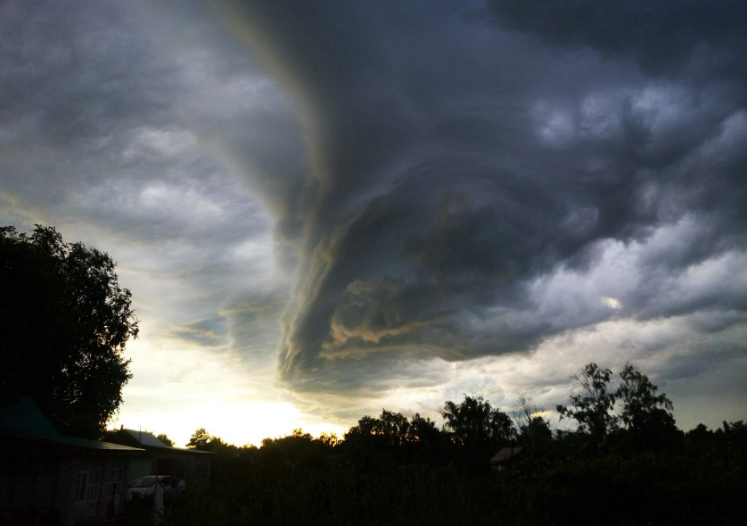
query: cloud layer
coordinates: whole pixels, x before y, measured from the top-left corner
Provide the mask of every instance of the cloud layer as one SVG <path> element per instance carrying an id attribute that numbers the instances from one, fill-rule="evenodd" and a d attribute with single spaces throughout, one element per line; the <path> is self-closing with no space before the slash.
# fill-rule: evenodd
<path id="1" fill-rule="evenodd" d="M 286 316 L 280 354 L 280 377 L 291 389 L 303 391 L 370 391 L 379 382 L 385 387 L 403 358 L 432 356 L 451 361 L 532 350 L 553 336 L 615 319 L 646 320 L 698 314 L 743 324 L 747 295 L 744 266 L 747 155 L 742 145 L 747 136 L 745 105 L 745 19 L 741 2 L 728 2 L 718 8 L 692 1 L 675 13 L 673 2 L 620 2 L 610 14 L 591 1 L 557 6 L 503 2 L 439 3 L 259 2 L 227 2 L 226 14 L 298 103 L 308 145 L 307 206 L 291 210 L 304 216 L 299 275 Z"/>
<path id="2" fill-rule="evenodd" d="M 5 223 L 53 222 L 68 233 L 112 252 L 130 281 L 147 334 L 167 348 L 183 345 L 238 362 L 245 377 L 269 386 L 276 373 L 284 396 L 311 414 L 343 423 L 382 402 L 433 414 L 445 397 L 472 391 L 507 403 L 521 390 L 552 406 L 567 396 L 567 376 L 590 359 L 617 365 L 636 359 L 686 398 L 685 377 L 706 394 L 723 379 L 723 398 L 733 389 L 746 403 L 729 370 L 747 372 L 747 183 L 747 16 L 743 2 L 619 1 L 602 9 L 598 2 L 423 1 L 393 2 L 220 0 L 210 4 L 167 0 L 160 2 L 8 2 L 0 5 L 0 153 L 3 164 L 0 217 Z"/>

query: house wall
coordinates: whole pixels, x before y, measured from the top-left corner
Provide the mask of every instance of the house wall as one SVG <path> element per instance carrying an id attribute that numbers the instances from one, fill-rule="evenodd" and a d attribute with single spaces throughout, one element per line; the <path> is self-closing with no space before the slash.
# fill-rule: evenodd
<path id="1" fill-rule="evenodd" d="M 59 512 L 61 526 L 73 525 L 81 521 L 103 519 L 111 512 L 115 516 L 123 512 L 128 478 L 130 469 L 131 459 L 118 456 L 96 456 L 101 462 L 101 467 L 98 491 L 95 500 L 77 500 L 78 480 L 78 475 L 91 457 L 72 458 L 63 460 L 60 467 L 55 507 Z M 123 466 L 122 480 L 118 482 L 113 480 L 112 474 L 120 465 Z M 116 492 L 112 495 L 112 483 L 117 483 Z"/>
<path id="2" fill-rule="evenodd" d="M 54 509 L 59 467 L 59 459 L 48 456 L 26 456 L 6 450 L 0 458 L 0 525 L 26 523 L 28 518 L 35 513 L 42 515 L 54 514 Z"/>
<path id="3" fill-rule="evenodd" d="M 88 518 L 94 518 L 96 507 L 96 502 L 79 502 L 76 500 L 77 480 L 77 476 L 82 459 L 76 458 L 68 458 L 61 461 L 55 504 L 55 508 L 59 511 L 60 521 L 62 525 L 70 525 Z"/>

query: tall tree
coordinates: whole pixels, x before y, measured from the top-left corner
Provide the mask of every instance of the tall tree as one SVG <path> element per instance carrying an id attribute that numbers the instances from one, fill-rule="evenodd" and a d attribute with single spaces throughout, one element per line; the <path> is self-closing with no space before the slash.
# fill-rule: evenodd
<path id="1" fill-rule="evenodd" d="M 420 444 L 436 444 L 440 442 L 443 434 L 442 432 L 431 419 L 427 417 L 423 417 L 418 413 L 416 413 L 411 420 L 408 433 L 408 441 Z"/>
<path id="2" fill-rule="evenodd" d="M 37 225 L 30 235 L 19 233 L 12 227 L 0 227 L 0 355 L 2 359 L 0 370 L 0 401 L 15 400 L 22 396 L 30 396 L 61 432 L 96 438 L 103 432 L 106 423 L 122 403 L 122 388 L 131 377 L 128 361 L 122 355 L 128 339 L 138 337 L 138 323 L 131 308 L 131 292 L 119 285 L 114 262 L 107 254 L 79 243 L 65 243 L 54 228 Z"/>
<path id="3" fill-rule="evenodd" d="M 481 397 L 474 398 L 467 395 L 459 405 L 451 401 L 446 401 L 442 415 L 445 420 L 445 426 L 451 433 L 456 443 L 465 445 L 471 452 L 473 457 L 478 460 L 487 455 L 495 454 L 494 449 L 503 443 L 509 442 L 514 436 L 513 422 L 509 416 L 493 406 Z"/>
<path id="4" fill-rule="evenodd" d="M 387 443 L 391 446 L 399 446 L 407 442 L 408 438 L 410 424 L 408 420 L 404 415 L 383 409 L 381 415 L 377 420 L 376 432 L 384 437 Z"/>
<path id="5" fill-rule="evenodd" d="M 671 445 L 682 434 L 677 430 L 672 412 L 673 405 L 670 399 L 664 394 L 658 394 L 658 388 L 636 367 L 628 363 L 620 374 L 621 382 L 616 395 L 622 403 L 621 420 L 626 427 L 633 439 L 645 448 L 659 449 Z"/>
<path id="6" fill-rule="evenodd" d="M 193 449 L 205 449 L 210 442 L 213 437 L 207 432 L 205 428 L 198 428 L 193 434 L 188 442 L 187 447 Z"/>
<path id="7" fill-rule="evenodd" d="M 580 431 L 589 435 L 592 447 L 597 448 L 603 445 L 609 432 L 617 427 L 617 417 L 611 413 L 615 403 L 615 394 L 609 391 L 609 386 L 612 374 L 611 369 L 601 369 L 597 364 L 592 362 L 584 367 L 579 374 L 573 377 L 581 392 L 570 396 L 571 407 L 558 405 L 557 410 L 561 418 L 568 418 L 576 420 Z"/>
<path id="8" fill-rule="evenodd" d="M 541 449 L 542 445 L 553 437 L 549 426 L 540 413 L 544 411 L 542 407 L 534 403 L 531 399 L 524 395 L 520 395 L 517 399 L 514 408 L 514 417 L 521 441 L 530 453 L 534 455 L 537 450 Z"/>
<path id="9" fill-rule="evenodd" d="M 395 448 L 410 441 L 410 421 L 402 414 L 383 409 L 380 417 L 376 418 L 369 416 L 365 416 L 360 419 L 357 426 L 351 427 L 345 435 L 345 440 L 351 442 L 356 442 L 369 446 L 380 447 L 389 446 Z"/>

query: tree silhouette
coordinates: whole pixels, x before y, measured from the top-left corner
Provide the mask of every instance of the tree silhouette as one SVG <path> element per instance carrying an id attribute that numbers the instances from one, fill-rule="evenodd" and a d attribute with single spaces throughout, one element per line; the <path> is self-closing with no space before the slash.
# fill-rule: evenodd
<path id="1" fill-rule="evenodd" d="M 552 439 L 552 432 L 544 419 L 540 414 L 545 410 L 523 394 L 517 398 L 514 408 L 514 418 L 516 422 L 519 435 L 522 443 L 533 456 L 543 445 Z"/>
<path id="2" fill-rule="evenodd" d="M 213 452 L 223 451 L 233 447 L 235 447 L 224 441 L 220 438 L 209 434 L 205 428 L 198 428 L 193 434 L 187 444 L 187 448 Z"/>
<path id="3" fill-rule="evenodd" d="M 641 442 L 640 448 L 660 449 L 666 447 L 679 438 L 680 434 L 676 427 L 674 418 L 672 414 L 673 404 L 665 394 L 657 394 L 658 388 L 650 382 L 649 378 L 634 366 L 628 363 L 620 374 L 621 381 L 616 397 L 622 401 L 622 412 L 620 417 L 629 432 L 632 439 Z"/>
<path id="4" fill-rule="evenodd" d="M 420 444 L 437 444 L 441 442 L 442 433 L 436 426 L 436 424 L 429 418 L 423 417 L 418 413 L 416 413 L 410 422 L 408 440 Z"/>
<path id="5" fill-rule="evenodd" d="M 345 450 L 356 455 L 359 460 L 364 459 L 370 460 L 371 455 L 375 452 L 374 456 L 383 454 L 387 457 L 406 463 L 447 463 L 451 460 L 450 456 L 451 442 L 447 434 L 438 428 L 432 420 L 417 413 L 410 420 L 402 414 L 384 409 L 378 418 L 363 416 L 356 425 L 349 429 L 340 445 Z"/>
<path id="6" fill-rule="evenodd" d="M 205 428 L 198 428 L 193 434 L 188 442 L 187 447 L 193 449 L 205 449 L 212 439 L 211 435 L 207 432 Z"/>
<path id="7" fill-rule="evenodd" d="M 572 377 L 581 389 L 581 393 L 572 395 L 569 399 L 573 407 L 557 406 L 557 410 L 561 418 L 569 418 L 577 421 L 581 432 L 588 434 L 593 448 L 599 448 L 605 443 L 608 433 L 616 427 L 618 418 L 611 414 L 615 401 L 615 394 L 608 391 L 612 373 L 611 369 L 602 369 L 596 364 L 592 362 L 584 367 L 579 375 Z"/>
<path id="8" fill-rule="evenodd" d="M 119 286 L 114 263 L 107 254 L 79 243 L 67 244 L 54 228 L 37 226 L 30 235 L 19 233 L 12 227 L 0 227 L 0 355 L 2 359 L 0 378 L 0 399 L 14 400 L 22 396 L 30 396 L 60 432 L 96 438 L 103 432 L 106 423 L 122 402 L 122 388 L 131 377 L 129 363 L 122 355 L 126 342 L 138 335 L 138 323 L 131 308 L 131 292 Z"/>
<path id="9" fill-rule="evenodd" d="M 395 453 L 398 448 L 411 440 L 409 420 L 402 414 L 383 409 L 379 418 L 365 416 L 360 419 L 357 426 L 351 427 L 345 435 L 345 440 L 351 444 L 358 444 L 367 448 L 384 450 L 388 449 Z"/>
<path id="10" fill-rule="evenodd" d="M 410 425 L 408 419 L 400 413 L 396 413 L 383 409 L 380 418 L 375 421 L 374 432 L 382 436 L 388 445 L 395 447 L 402 445 L 408 441 L 408 434 Z"/>
<path id="11" fill-rule="evenodd" d="M 639 369 L 628 363 L 620 374 L 621 382 L 617 392 L 617 398 L 623 402 L 623 408 L 621 416 L 623 423 L 631 429 L 642 428 L 646 427 L 652 419 L 669 418 L 674 422 L 671 412 L 673 408 L 673 404 L 665 394 L 657 395 L 658 387 L 652 384 L 647 376 L 641 373 Z"/>
<path id="12" fill-rule="evenodd" d="M 480 397 L 473 398 L 467 395 L 459 405 L 449 400 L 445 403 L 442 415 L 445 420 L 445 428 L 450 431 L 455 442 L 467 448 L 465 453 L 470 463 L 485 463 L 500 445 L 510 442 L 514 437 L 514 430 L 513 423 L 510 417 Z"/>

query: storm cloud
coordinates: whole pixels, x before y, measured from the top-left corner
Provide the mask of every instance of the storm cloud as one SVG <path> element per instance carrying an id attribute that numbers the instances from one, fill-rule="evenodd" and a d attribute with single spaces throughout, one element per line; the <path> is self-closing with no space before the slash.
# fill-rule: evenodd
<path id="1" fill-rule="evenodd" d="M 446 395 L 482 394 L 507 403 L 520 390 L 551 406 L 567 395 L 567 377 L 591 359 L 616 366 L 633 359 L 684 397 L 687 377 L 709 393 L 722 378 L 724 398 L 747 367 L 747 10 L 742 1 L 519 2 L 499 0 L 374 1 L 220 0 L 209 3 L 164 0 L 160 2 L 7 2 L 0 5 L 0 156 L 3 162 L 0 217 L 7 223 L 53 222 L 112 252 L 130 277 L 140 313 L 159 337 L 234 358 L 251 380 L 276 378 L 287 397 L 310 413 L 344 422 L 383 399 L 433 416 Z M 430 393 L 436 406 L 419 407 L 391 393 Z M 503 369 L 509 358 L 526 365 L 512 376 Z"/>
<path id="2" fill-rule="evenodd" d="M 287 208 L 303 216 L 298 279 L 284 319 L 279 368 L 282 380 L 294 390 L 310 390 L 355 389 L 348 369 L 373 368 L 384 378 L 397 368 L 397 358 L 434 356 L 448 361 L 530 351 L 552 336 L 614 319 L 644 320 L 706 312 L 730 312 L 743 324 L 747 299 L 744 266 L 747 155 L 744 68 L 745 19 L 743 4 L 619 2 L 607 10 L 597 3 L 435 2 L 276 2 L 226 2 L 225 14 L 291 94 L 299 107 L 308 147 L 305 206 Z M 360 389 L 371 389 L 370 379 L 359 382 Z"/>

